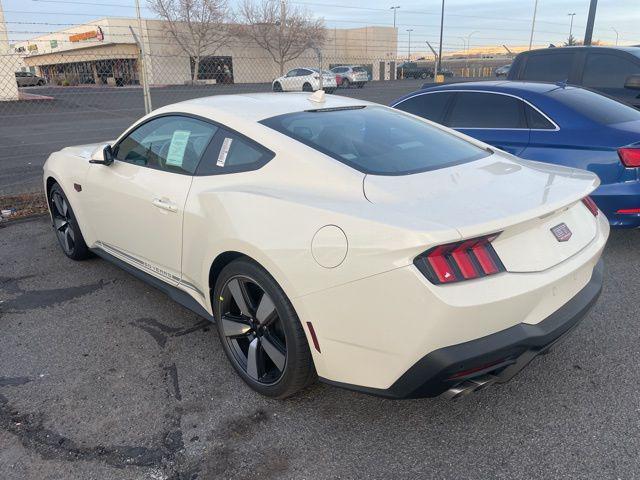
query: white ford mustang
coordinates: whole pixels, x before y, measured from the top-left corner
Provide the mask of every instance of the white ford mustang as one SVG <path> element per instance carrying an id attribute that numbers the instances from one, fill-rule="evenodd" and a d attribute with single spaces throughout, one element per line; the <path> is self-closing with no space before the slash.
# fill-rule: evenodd
<path id="1" fill-rule="evenodd" d="M 521 160 L 429 121 L 381 105 L 315 93 L 220 96 L 197 99 L 160 108 L 135 123 L 114 142 L 66 148 L 51 155 L 44 166 L 44 181 L 56 235 L 66 255 L 78 261 L 94 252 L 167 292 L 172 298 L 217 324 L 224 351 L 242 379 L 258 392 L 284 398 L 319 378 L 329 383 L 387 397 L 458 396 L 510 378 L 576 324 L 598 297 L 602 282 L 601 254 L 609 233 L 608 223 L 587 195 L 598 186 L 598 178 L 589 172 Z"/>

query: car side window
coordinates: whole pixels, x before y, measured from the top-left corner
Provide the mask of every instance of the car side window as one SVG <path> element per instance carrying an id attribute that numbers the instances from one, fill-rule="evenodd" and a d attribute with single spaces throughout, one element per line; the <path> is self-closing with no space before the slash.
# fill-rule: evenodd
<path id="1" fill-rule="evenodd" d="M 394 107 L 398 109 L 431 120 L 435 122 L 442 123 L 447 105 L 453 94 L 449 92 L 420 94 L 403 101 Z"/>
<path id="2" fill-rule="evenodd" d="M 570 52 L 560 52 L 556 53 L 551 53 L 537 54 L 528 56 L 523 74 L 521 79 L 525 80 L 554 82 L 568 80 L 571 71 L 574 54 Z"/>
<path id="3" fill-rule="evenodd" d="M 528 127 L 531 129 L 540 130 L 555 130 L 556 126 L 552 123 L 544 116 L 538 111 L 529 105 L 525 105 L 526 115 Z"/>
<path id="4" fill-rule="evenodd" d="M 263 166 L 274 157 L 274 153 L 264 147 L 242 135 L 224 128 L 220 128 L 206 152 L 203 160 L 198 167 L 196 175 L 200 176 L 233 173 L 255 170 Z"/>
<path id="5" fill-rule="evenodd" d="M 640 65 L 633 62 L 621 56 L 606 53 L 590 52 L 587 57 L 584 69 L 583 78 L 583 84 L 585 87 L 602 88 L 623 88 L 626 80 L 629 75 L 640 74 Z"/>
<path id="6" fill-rule="evenodd" d="M 514 129 L 527 128 L 524 116 L 523 102 L 517 98 L 505 95 L 489 93 L 459 92 L 457 94 L 447 120 L 447 125 L 453 128 L 492 128 L 496 129 L 505 128 Z"/>
<path id="7" fill-rule="evenodd" d="M 155 169 L 182 174 L 192 174 L 196 171 L 199 161 L 218 129 L 215 125 L 200 120 L 184 116 L 172 115 L 159 117 L 146 122 L 125 137 L 116 147 L 115 158 L 120 161 Z"/>
<path id="8" fill-rule="evenodd" d="M 310 70 L 306 69 L 298 69 L 298 76 L 307 76 L 312 74 L 312 72 Z"/>
<path id="9" fill-rule="evenodd" d="M 293 77 L 297 75 L 297 69 L 294 69 L 290 71 L 284 76 L 289 77 Z"/>

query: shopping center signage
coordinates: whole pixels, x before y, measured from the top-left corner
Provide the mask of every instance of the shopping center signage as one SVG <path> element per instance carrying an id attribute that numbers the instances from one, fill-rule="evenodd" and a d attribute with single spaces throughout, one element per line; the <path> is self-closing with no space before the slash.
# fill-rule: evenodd
<path id="1" fill-rule="evenodd" d="M 99 41 L 101 41 L 105 38 L 101 27 L 96 27 L 98 29 L 79 33 L 69 36 L 69 42 L 78 42 L 95 38 Z"/>

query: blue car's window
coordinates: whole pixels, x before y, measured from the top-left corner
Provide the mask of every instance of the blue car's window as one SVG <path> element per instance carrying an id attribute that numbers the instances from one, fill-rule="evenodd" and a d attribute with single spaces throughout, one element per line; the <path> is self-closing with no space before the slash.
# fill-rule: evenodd
<path id="1" fill-rule="evenodd" d="M 329 109 L 286 114 L 264 120 L 261 123 L 336 159 L 364 173 L 386 175 L 401 175 L 442 168 L 475 160 L 489 155 L 489 152 L 423 121 L 394 110 L 376 106 L 341 109 Z"/>
<path id="2" fill-rule="evenodd" d="M 435 122 L 442 123 L 446 107 L 450 98 L 453 94 L 449 92 L 443 92 L 439 93 L 433 93 L 417 95 L 409 98 L 401 102 L 393 107 L 400 110 L 429 119 Z"/>
<path id="3" fill-rule="evenodd" d="M 610 124 L 640 120 L 640 111 L 624 104 L 599 94 L 587 90 L 574 88 L 558 88 L 548 93 L 548 95 L 567 107 L 599 124 Z"/>
<path id="4" fill-rule="evenodd" d="M 456 98 L 448 118 L 447 125 L 453 128 L 484 128 L 507 129 L 517 129 L 526 128 L 526 123 L 524 116 L 523 101 L 510 96 L 491 93 L 461 92 L 456 94 Z"/>

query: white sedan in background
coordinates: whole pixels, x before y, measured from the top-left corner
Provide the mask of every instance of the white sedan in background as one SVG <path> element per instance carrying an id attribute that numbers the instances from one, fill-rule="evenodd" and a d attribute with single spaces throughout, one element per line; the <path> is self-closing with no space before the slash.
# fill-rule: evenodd
<path id="1" fill-rule="evenodd" d="M 65 148 L 49 157 L 44 166 L 44 180 L 54 231 L 66 256 L 79 261 L 94 252 L 169 294 L 175 300 L 216 323 L 224 351 L 240 377 L 257 392 L 280 399 L 294 393 L 320 377 L 324 382 L 387 397 L 460 396 L 496 382 L 505 382 L 572 328 L 595 302 L 603 284 L 600 257 L 609 233 L 609 224 L 588 196 L 598 185 L 598 178 L 589 172 L 521 160 L 434 123 L 381 105 L 318 93 L 311 94 L 252 94 L 201 98 L 162 107 L 136 122 L 114 142 Z"/>
<path id="2" fill-rule="evenodd" d="M 291 91 L 301 91 L 310 92 L 320 90 L 320 73 L 318 69 L 312 68 L 297 68 L 291 70 L 285 75 L 275 79 L 272 83 L 272 88 L 274 92 Z M 329 71 L 323 70 L 322 75 L 322 89 L 328 93 L 333 93 L 337 87 L 336 75 Z"/>

